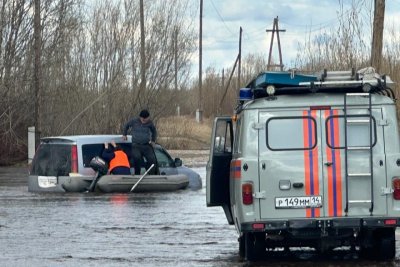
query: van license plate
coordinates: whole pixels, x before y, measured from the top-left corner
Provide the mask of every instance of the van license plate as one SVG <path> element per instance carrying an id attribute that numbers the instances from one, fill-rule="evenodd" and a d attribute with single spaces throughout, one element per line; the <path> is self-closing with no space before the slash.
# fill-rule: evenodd
<path id="1" fill-rule="evenodd" d="M 275 198 L 275 207 L 279 209 L 280 208 L 317 208 L 322 206 L 322 196 L 301 196 L 299 197 L 281 197 Z"/>

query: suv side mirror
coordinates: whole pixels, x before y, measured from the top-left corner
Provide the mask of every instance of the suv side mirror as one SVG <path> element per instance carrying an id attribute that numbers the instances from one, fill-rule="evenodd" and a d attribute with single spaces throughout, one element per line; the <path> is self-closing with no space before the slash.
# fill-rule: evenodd
<path id="1" fill-rule="evenodd" d="M 179 167 L 183 165 L 181 164 L 183 164 L 181 159 L 179 158 L 175 158 L 175 162 L 174 160 L 175 164 L 175 167 Z"/>

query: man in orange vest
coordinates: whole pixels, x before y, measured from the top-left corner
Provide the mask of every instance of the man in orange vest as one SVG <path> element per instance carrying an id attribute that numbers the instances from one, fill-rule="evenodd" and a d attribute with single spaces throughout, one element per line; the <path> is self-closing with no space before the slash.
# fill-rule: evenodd
<path id="1" fill-rule="evenodd" d="M 109 162 L 109 170 L 110 174 L 125 175 L 129 175 L 131 174 L 130 170 L 130 166 L 129 162 L 128 157 L 121 147 L 117 145 L 113 140 L 110 147 L 108 143 L 103 144 L 106 146 L 102 154 L 102 158 L 107 161 Z"/>

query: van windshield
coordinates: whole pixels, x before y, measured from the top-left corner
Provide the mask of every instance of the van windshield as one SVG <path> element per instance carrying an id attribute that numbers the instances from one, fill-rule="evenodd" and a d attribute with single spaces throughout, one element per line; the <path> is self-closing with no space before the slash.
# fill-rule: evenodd
<path id="1" fill-rule="evenodd" d="M 35 157 L 32 163 L 32 167 L 31 172 L 32 175 L 49 176 L 68 176 L 71 171 L 71 149 L 72 145 L 58 144 L 41 144 L 35 154 Z"/>

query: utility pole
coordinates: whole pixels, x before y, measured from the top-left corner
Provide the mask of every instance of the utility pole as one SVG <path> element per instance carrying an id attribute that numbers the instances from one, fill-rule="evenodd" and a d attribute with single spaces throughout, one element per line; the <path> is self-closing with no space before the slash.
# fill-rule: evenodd
<path id="1" fill-rule="evenodd" d="M 279 32 L 283 32 L 287 31 L 283 29 L 279 29 L 278 24 L 278 17 L 275 17 L 273 23 L 273 29 L 267 29 L 266 32 L 272 32 L 271 42 L 270 45 L 268 61 L 267 70 L 270 70 L 271 67 L 280 67 L 281 72 L 283 69 L 282 53 L 281 50 L 280 39 Z M 271 64 L 271 60 L 272 52 L 274 37 L 276 31 L 278 44 L 279 56 L 280 64 L 278 65 L 274 64 L 274 65 Z"/>
<path id="2" fill-rule="evenodd" d="M 223 67 L 222 72 L 221 81 L 221 85 L 219 89 L 218 97 L 218 99 L 221 92 L 222 92 L 225 86 L 225 71 Z M 217 114 L 221 114 L 222 108 L 222 106 L 218 104 L 217 104 L 218 106 L 216 108 Z"/>
<path id="3" fill-rule="evenodd" d="M 225 76 L 224 67 L 222 70 L 222 87 L 220 88 L 224 88 L 225 80 Z"/>
<path id="4" fill-rule="evenodd" d="M 200 0 L 200 6 L 199 31 L 199 97 L 198 108 L 196 112 L 196 118 L 197 122 L 202 122 L 202 111 L 203 113 L 202 106 L 202 27 L 203 7 L 203 0 Z"/>
<path id="5" fill-rule="evenodd" d="M 178 51 L 177 53 L 178 47 L 178 29 L 179 28 L 175 27 L 174 34 L 173 43 L 174 41 L 174 66 L 175 68 L 174 73 L 174 85 L 175 95 L 177 95 L 178 91 Z M 178 103 L 176 106 L 176 115 L 179 116 L 180 116 L 180 107 Z"/>
<path id="6" fill-rule="evenodd" d="M 239 52 L 238 69 L 238 84 L 237 88 L 240 88 L 241 86 L 241 51 L 242 35 L 242 27 L 240 27 L 239 45 Z"/>
<path id="7" fill-rule="evenodd" d="M 382 54 L 383 40 L 384 20 L 385 6 L 385 0 L 374 0 L 374 18 L 373 25 L 371 55 L 371 66 L 375 68 L 378 73 L 380 73 L 381 65 Z"/>
<path id="8" fill-rule="evenodd" d="M 141 48 L 140 52 L 141 60 L 141 77 L 140 88 L 138 93 L 138 97 L 140 97 L 139 91 L 140 92 L 145 92 L 146 86 L 146 77 L 145 70 L 146 66 L 145 61 L 145 39 L 144 20 L 144 13 L 143 0 L 140 0 L 140 23 L 141 43 Z"/>
<path id="9" fill-rule="evenodd" d="M 178 44 L 178 30 L 179 29 L 175 28 L 174 35 L 174 65 L 175 69 L 174 82 L 174 88 L 176 92 L 178 89 L 177 75 L 178 69 L 178 65 L 177 61 L 178 55 L 177 51 L 178 47 L 177 42 Z"/>
<path id="10" fill-rule="evenodd" d="M 41 102 L 41 27 L 40 22 L 41 18 L 40 17 L 40 0 L 35 0 L 34 3 L 34 61 L 35 65 L 34 72 L 34 80 L 35 102 L 34 118 L 35 134 L 35 147 L 39 144 L 41 129 L 41 117 L 40 113 L 41 107 L 40 108 Z"/>

